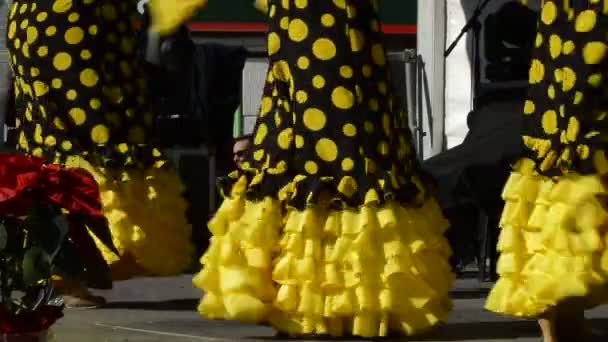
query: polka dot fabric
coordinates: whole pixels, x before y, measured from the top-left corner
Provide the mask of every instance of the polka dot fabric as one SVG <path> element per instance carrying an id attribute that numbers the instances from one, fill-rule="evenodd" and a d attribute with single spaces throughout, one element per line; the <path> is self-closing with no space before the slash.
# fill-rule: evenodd
<path id="1" fill-rule="evenodd" d="M 165 167 L 166 159 L 153 143 L 152 131 L 154 118 L 147 96 L 141 59 L 136 49 L 133 16 L 136 8 L 135 2 L 123 0 L 14 0 L 10 6 L 7 31 L 10 62 L 14 77 L 17 108 L 18 149 L 24 153 L 45 158 L 50 162 L 70 167 L 84 168 L 94 175 L 100 187 L 104 214 L 108 219 L 118 256 L 97 243 L 117 280 L 143 275 L 172 275 L 181 273 L 191 262 L 192 250 L 190 240 L 191 228 L 185 218 L 186 203 L 181 196 L 182 185 L 177 174 Z"/>
<path id="2" fill-rule="evenodd" d="M 353 2 L 336 0 L 323 2 L 299 0 L 271 2 L 267 12 L 270 19 L 270 31 L 268 35 L 268 51 L 271 64 L 267 77 L 249 163 L 244 167 L 253 177 L 249 193 L 252 198 L 275 196 L 287 185 L 294 187 L 289 200 L 290 205 L 300 209 L 316 202 L 321 192 L 327 190 L 332 194 L 335 204 L 355 207 L 368 202 L 394 198 L 412 205 L 420 205 L 426 196 L 407 124 L 403 121 L 393 97 L 388 74 L 386 53 L 381 42 L 380 24 L 377 17 L 377 6 L 374 1 Z"/>
<path id="3" fill-rule="evenodd" d="M 146 143 L 150 141 L 150 133 L 154 119 L 146 98 L 145 85 L 142 77 L 142 65 L 136 53 L 135 38 L 131 17 L 133 4 L 129 1 L 95 0 L 55 0 L 42 2 L 25 0 L 14 1 L 9 12 L 8 35 L 11 67 L 14 71 L 17 99 L 25 109 L 17 121 L 20 150 L 59 163 L 64 163 L 69 155 L 86 155 L 112 165 L 123 166 L 163 166 L 164 160 L 159 152 Z"/>
<path id="4" fill-rule="evenodd" d="M 543 1 L 533 57 L 530 69 L 530 90 L 523 109 L 523 139 L 527 148 L 526 156 L 517 162 L 503 192 L 505 204 L 501 220 L 501 231 L 498 247 L 500 254 L 498 265 L 499 279 L 487 300 L 486 309 L 518 317 L 537 318 L 568 299 L 568 305 L 581 311 L 608 302 L 608 245 L 606 199 L 608 192 L 605 175 L 608 170 L 606 155 L 606 116 L 608 112 L 606 76 L 607 65 L 606 52 L 608 0 Z"/>
<path id="5" fill-rule="evenodd" d="M 605 80 L 608 63 L 606 56 L 606 31 L 608 27 L 608 17 L 603 13 L 605 5 L 603 1 L 571 1 L 572 6 L 566 7 L 562 1 L 546 1 L 542 9 L 538 32 L 535 44 L 535 51 L 530 70 L 530 91 L 524 107 L 524 124 L 523 139 L 529 151 L 529 157 L 536 162 L 536 171 L 549 176 L 558 176 L 571 171 L 588 174 L 596 172 L 602 174 L 608 172 L 608 161 L 606 157 L 606 141 L 605 136 L 608 131 L 606 116 L 608 112 L 607 87 Z"/>
<path id="6" fill-rule="evenodd" d="M 449 294 L 454 278 L 448 260 L 451 250 L 443 234 L 448 225 L 437 204 L 428 192 L 411 144 L 410 133 L 393 99 L 378 17 L 378 1 L 360 0 L 258 0 L 255 5 L 267 13 L 270 26 L 267 38 L 270 64 L 248 163 L 223 184 L 225 199 L 208 226 L 213 235 L 209 248 L 201 258 L 202 268 L 192 282 L 205 293 L 197 310 L 207 319 L 234 319 L 246 322 L 265 323 L 286 334 L 377 337 L 390 335 L 414 335 L 426 332 L 446 321 L 451 305 Z"/>

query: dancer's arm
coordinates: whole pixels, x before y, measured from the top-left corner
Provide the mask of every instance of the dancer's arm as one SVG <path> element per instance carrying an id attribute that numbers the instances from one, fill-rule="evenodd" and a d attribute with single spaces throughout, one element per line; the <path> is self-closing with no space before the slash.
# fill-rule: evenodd
<path id="1" fill-rule="evenodd" d="M 206 5 L 207 0 L 151 0 L 149 4 L 152 24 L 150 29 L 162 35 L 169 35 L 176 32 L 180 26 L 190 20 L 196 13 L 199 10 Z M 226 0 L 218 0 L 221 1 L 228 1 Z"/>

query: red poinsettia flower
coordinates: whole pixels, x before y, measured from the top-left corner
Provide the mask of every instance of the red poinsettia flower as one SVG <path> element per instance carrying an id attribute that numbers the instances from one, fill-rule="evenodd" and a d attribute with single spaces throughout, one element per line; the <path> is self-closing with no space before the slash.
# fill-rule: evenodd
<path id="1" fill-rule="evenodd" d="M 71 213 L 92 216 L 101 216 L 101 209 L 100 196 L 97 184 L 92 175 L 81 169 L 73 169 L 63 168 L 57 165 L 45 164 L 42 159 L 18 155 L 0 153 L 0 215 L 11 217 L 25 216 L 33 206 L 45 203 L 54 205 L 66 209 Z"/>

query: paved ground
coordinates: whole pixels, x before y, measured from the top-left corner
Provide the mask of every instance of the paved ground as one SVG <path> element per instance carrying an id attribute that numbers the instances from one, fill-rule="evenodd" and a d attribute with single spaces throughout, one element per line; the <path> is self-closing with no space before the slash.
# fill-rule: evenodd
<path id="1" fill-rule="evenodd" d="M 66 317 L 57 324 L 54 330 L 57 342 L 175 342 L 204 341 L 217 342 L 244 339 L 252 341 L 264 341 L 272 339 L 273 333 L 270 329 L 231 322 L 205 321 L 199 318 L 194 311 L 200 293 L 190 285 L 190 277 L 184 277 L 165 279 L 140 279 L 117 284 L 114 290 L 104 293 L 111 302 L 107 308 L 95 310 L 67 310 Z M 452 313 L 449 324 L 427 339 L 413 339 L 409 341 L 419 341 L 436 342 L 442 341 L 519 342 L 538 342 L 538 332 L 533 322 L 506 319 L 482 310 L 483 303 L 487 290 L 481 288 L 475 280 L 459 280 L 453 295 L 455 299 L 455 309 Z M 596 326 L 608 327 L 608 308 L 602 308 L 589 313 Z"/>

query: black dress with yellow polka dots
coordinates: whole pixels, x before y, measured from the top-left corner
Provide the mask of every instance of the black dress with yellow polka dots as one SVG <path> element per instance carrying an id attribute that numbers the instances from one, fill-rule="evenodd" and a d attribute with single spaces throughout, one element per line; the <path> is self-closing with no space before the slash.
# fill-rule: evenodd
<path id="1" fill-rule="evenodd" d="M 181 272 L 190 263 L 190 228 L 184 217 L 185 204 L 180 194 L 182 184 L 173 172 L 163 167 L 167 161 L 151 140 L 154 118 L 146 91 L 142 60 L 136 48 L 134 18 L 136 7 L 135 1 L 117 0 L 15 0 L 10 7 L 7 32 L 10 63 L 14 76 L 17 112 L 18 149 L 28 154 L 45 158 L 50 162 L 72 167 L 81 167 L 89 170 L 99 183 L 105 213 L 109 221 L 120 256 L 103 249 L 107 260 L 113 267 L 117 278 L 129 277 L 136 274 L 167 275 Z M 166 244 L 167 236 L 172 234 L 171 243 Z"/>
<path id="2" fill-rule="evenodd" d="M 412 146 L 408 128 L 393 97 L 378 14 L 378 0 L 272 0 L 256 2 L 267 12 L 270 26 L 267 38 L 270 63 L 249 161 L 224 184 L 225 201 L 210 225 L 213 236 L 210 248 L 202 258 L 203 268 L 193 282 L 206 291 L 198 310 L 205 317 L 270 323 L 278 330 L 292 334 L 385 336 L 390 332 L 409 335 L 423 332 L 446 320 L 450 306 L 449 291 L 453 278 L 447 259 L 451 251 L 443 235 L 447 225 L 436 202 L 430 197 Z"/>
<path id="3" fill-rule="evenodd" d="M 608 223 L 605 198 L 607 194 L 605 176 L 608 171 L 607 144 L 608 84 L 605 80 L 608 63 L 606 56 L 608 25 L 608 0 L 545 0 L 543 4 L 529 77 L 530 87 L 523 111 L 523 126 L 522 137 L 527 149 L 526 155 L 517 163 L 502 193 L 506 203 L 501 222 L 502 231 L 498 248 L 501 253 L 498 271 L 501 277 L 489 297 L 486 308 L 493 311 L 523 317 L 537 317 L 569 298 L 580 304 L 582 309 L 608 302 L 608 237 L 605 227 Z"/>

